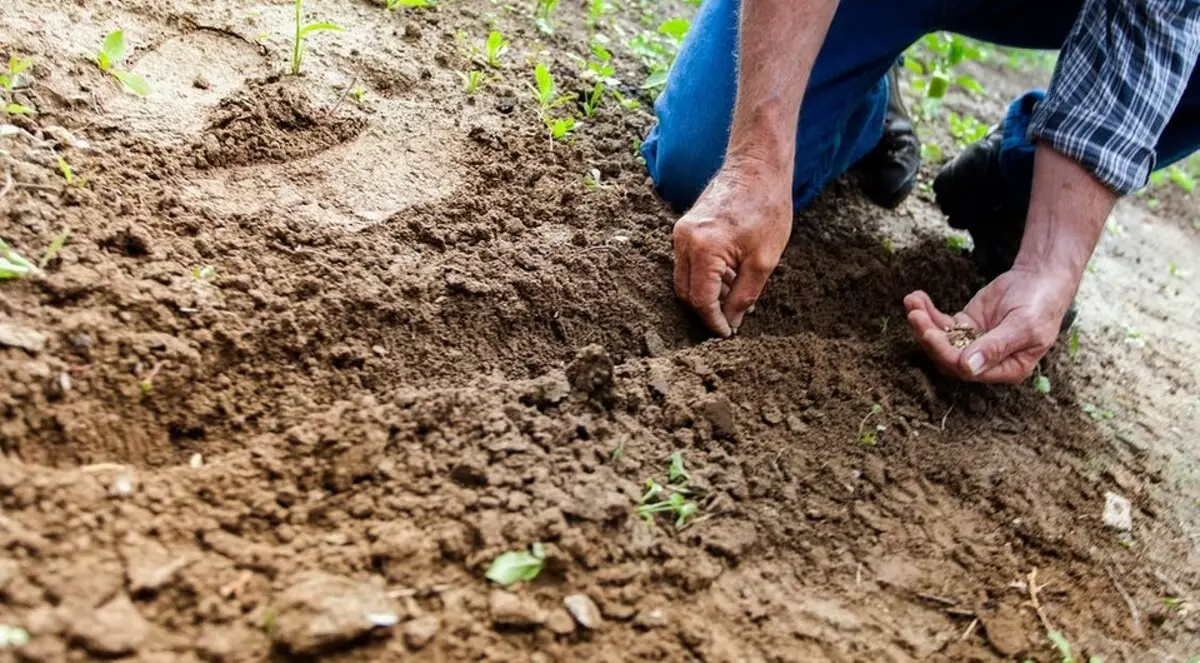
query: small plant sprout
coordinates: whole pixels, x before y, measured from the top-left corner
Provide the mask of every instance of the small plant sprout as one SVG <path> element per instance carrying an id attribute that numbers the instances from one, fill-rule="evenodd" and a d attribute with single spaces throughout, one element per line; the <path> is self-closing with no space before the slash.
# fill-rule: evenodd
<path id="1" fill-rule="evenodd" d="M 386 8 L 389 10 L 396 10 L 402 8 L 423 8 L 432 6 L 432 3 L 428 0 L 386 0 Z"/>
<path id="2" fill-rule="evenodd" d="M 973 116 L 960 116 L 952 111 L 948 116 L 949 131 L 958 147 L 963 148 L 984 138 L 988 132 L 989 128 L 987 124 L 981 122 Z"/>
<path id="3" fill-rule="evenodd" d="M 1064 635 L 1059 631 L 1049 631 L 1047 636 L 1061 657 L 1061 663 L 1083 663 L 1082 659 L 1077 659 L 1073 654 L 1071 645 Z M 1087 663 L 1103 663 L 1103 659 L 1098 656 L 1092 656 L 1087 659 Z"/>
<path id="4" fill-rule="evenodd" d="M 1048 377 L 1043 374 L 1039 365 L 1035 369 L 1034 374 L 1031 379 L 1031 384 L 1036 393 L 1042 395 L 1048 395 L 1051 391 L 1051 383 Z"/>
<path id="5" fill-rule="evenodd" d="M 1071 328 L 1069 335 L 1068 350 L 1069 358 L 1073 361 L 1078 361 L 1078 357 L 1080 348 L 1080 332 L 1079 327 L 1075 326 Z"/>
<path id="6" fill-rule="evenodd" d="M 307 35 L 317 32 L 326 31 L 343 31 L 342 26 L 329 22 L 317 22 L 304 24 L 302 16 L 302 0 L 295 0 L 294 6 L 295 14 L 295 32 L 291 64 L 291 75 L 300 75 L 304 51 L 304 40 Z"/>
<path id="7" fill-rule="evenodd" d="M 0 280 L 5 280 L 21 278 L 38 273 L 38 268 L 18 253 L 2 240 L 0 240 Z"/>
<path id="8" fill-rule="evenodd" d="M 359 84 L 355 83 L 348 92 L 348 95 L 356 105 L 361 106 L 364 102 L 366 94 L 366 90 Z"/>
<path id="9" fill-rule="evenodd" d="M 598 82 L 594 84 L 592 91 L 583 99 L 582 104 L 585 116 L 590 117 L 594 116 L 603 98 L 605 90 L 603 83 Z"/>
<path id="10" fill-rule="evenodd" d="M 38 264 L 39 268 L 43 270 L 57 257 L 66 243 L 70 235 L 70 229 L 66 228 L 62 232 L 55 236 L 46 250 Z"/>
<path id="11" fill-rule="evenodd" d="M 485 77 L 482 71 L 476 70 L 472 70 L 466 73 L 458 72 L 464 83 L 464 90 L 466 94 L 471 95 L 475 94 L 485 82 Z"/>
<path id="12" fill-rule="evenodd" d="M 574 117 L 556 118 L 558 119 L 546 117 L 545 120 L 550 131 L 550 136 L 552 140 L 561 140 L 565 138 L 575 130 L 578 124 Z"/>
<path id="13" fill-rule="evenodd" d="M 653 523 L 656 514 L 667 513 L 674 515 L 674 526 L 676 530 L 681 530 L 698 511 L 699 507 L 695 502 L 687 500 L 691 493 L 688 487 L 690 476 L 685 468 L 682 453 L 676 452 L 669 457 L 668 482 L 665 486 L 650 478 L 646 480 L 646 488 L 634 512 L 649 524 Z"/>
<path id="14" fill-rule="evenodd" d="M 1081 405 L 1081 410 L 1090 417 L 1095 420 L 1112 420 L 1115 415 L 1111 410 L 1100 407 L 1090 402 L 1086 402 Z"/>
<path id="15" fill-rule="evenodd" d="M 531 581 L 539 575 L 544 566 L 545 552 L 542 543 L 533 543 L 529 551 L 509 551 L 501 554 L 493 561 L 485 577 L 503 586 L 509 586 L 515 583 L 525 581 Z"/>
<path id="16" fill-rule="evenodd" d="M 72 167 L 63 156 L 59 155 L 57 159 L 57 166 L 59 171 L 68 185 L 75 183 L 77 179 L 76 175 Z M 84 185 L 82 179 L 80 182 L 80 186 Z"/>
<path id="17" fill-rule="evenodd" d="M 11 93 L 19 84 L 22 78 L 23 73 L 29 69 L 33 62 L 33 58 L 20 58 L 15 55 L 11 55 L 9 59 L 7 69 L 4 73 L 0 73 L 0 86 Z"/>
<path id="18" fill-rule="evenodd" d="M 504 38 L 501 32 L 494 30 L 489 33 L 485 41 L 485 53 L 488 66 L 497 69 L 502 68 L 502 63 L 500 59 L 508 50 L 510 42 Z"/>
<path id="19" fill-rule="evenodd" d="M 192 270 L 192 275 L 194 279 L 201 281 L 211 281 L 216 275 L 216 270 L 212 265 L 196 266 Z"/>
<path id="20" fill-rule="evenodd" d="M 595 30 L 603 16 L 609 12 L 610 8 L 606 0 L 590 0 L 589 5 L 589 9 L 587 19 L 587 24 L 590 29 Z"/>
<path id="21" fill-rule="evenodd" d="M 543 111 L 547 111 L 574 99 L 575 95 L 558 95 L 557 87 L 547 66 L 539 61 L 534 70 L 535 93 L 540 107 Z"/>
<path id="22" fill-rule="evenodd" d="M 140 76 L 126 70 L 116 67 L 126 59 L 126 45 L 123 30 L 119 29 L 108 34 L 105 38 L 100 51 L 96 55 L 94 60 L 101 71 L 112 76 L 122 83 L 124 87 L 139 96 L 147 96 L 150 92 L 150 87 L 146 80 Z"/>
<path id="23" fill-rule="evenodd" d="M 873 402 L 869 411 L 860 422 L 858 429 L 858 443 L 863 446 L 868 446 L 875 447 L 878 443 L 878 434 L 886 430 L 886 426 L 879 424 L 873 427 L 868 428 L 867 424 L 871 417 L 882 412 L 882 406 Z"/>
<path id="24" fill-rule="evenodd" d="M 946 244 L 948 248 L 954 251 L 961 252 L 966 251 L 968 247 L 968 241 L 966 237 L 967 236 L 955 234 L 946 237 Z"/>
<path id="25" fill-rule="evenodd" d="M 690 24 L 688 20 L 683 18 L 675 18 L 664 21 L 658 28 L 659 33 L 668 36 L 677 41 L 682 41 L 690 28 Z"/>
<path id="26" fill-rule="evenodd" d="M 553 13 L 559 3 L 559 0 L 537 0 L 535 11 L 535 24 L 538 30 L 546 34 L 553 34 L 553 29 L 551 18 Z"/>

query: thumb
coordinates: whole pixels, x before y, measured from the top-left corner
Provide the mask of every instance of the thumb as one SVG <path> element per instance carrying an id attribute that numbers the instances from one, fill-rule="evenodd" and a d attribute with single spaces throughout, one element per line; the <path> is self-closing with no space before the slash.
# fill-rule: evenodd
<path id="1" fill-rule="evenodd" d="M 737 271 L 737 276 L 725 301 L 724 310 L 724 315 L 734 333 L 739 328 L 748 309 L 754 305 L 764 288 L 768 279 L 774 268 L 774 264 L 760 259 L 750 258 L 742 263 Z"/>
<path id="2" fill-rule="evenodd" d="M 1008 316 L 996 327 L 988 331 L 964 349 L 960 357 L 959 368 L 965 376 L 976 377 L 1004 363 L 1006 359 L 1030 344 L 1030 335 L 1026 327 Z"/>

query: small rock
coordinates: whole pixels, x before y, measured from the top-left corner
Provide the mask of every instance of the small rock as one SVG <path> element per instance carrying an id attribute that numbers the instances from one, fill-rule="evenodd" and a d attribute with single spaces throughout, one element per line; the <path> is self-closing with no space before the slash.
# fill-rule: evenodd
<path id="1" fill-rule="evenodd" d="M 171 582 L 178 572 L 196 560 L 193 555 L 183 555 L 172 557 L 169 552 L 157 543 L 148 543 L 125 551 L 126 567 L 126 578 L 129 591 L 135 595 L 150 592 L 156 592 Z"/>
<path id="2" fill-rule="evenodd" d="M 440 628 L 440 619 L 432 615 L 427 615 L 412 620 L 405 624 L 403 631 L 404 641 L 411 650 L 419 650 L 425 647 L 436 635 Z"/>
<path id="3" fill-rule="evenodd" d="M 544 611 L 532 600 L 525 600 L 513 593 L 502 590 L 494 590 L 489 598 L 489 609 L 494 625 L 522 628 L 536 627 L 545 623 L 547 617 Z"/>
<path id="4" fill-rule="evenodd" d="M 798 433 L 805 433 L 808 429 L 808 425 L 800 418 L 794 415 L 788 415 L 786 418 L 786 423 L 787 427 L 791 432 Z"/>
<path id="5" fill-rule="evenodd" d="M 198 89 L 207 90 L 211 89 L 211 83 L 203 76 L 197 76 L 193 81 L 193 86 Z"/>
<path id="6" fill-rule="evenodd" d="M 117 497 L 126 497 L 132 494 L 136 486 L 136 482 L 133 473 L 126 469 L 122 469 L 116 475 L 110 488 L 110 495 Z"/>
<path id="7" fill-rule="evenodd" d="M 663 608 L 651 608 L 651 609 L 640 611 L 634 618 L 633 622 L 635 626 L 647 630 L 664 626 L 668 623 L 667 614 Z"/>
<path id="8" fill-rule="evenodd" d="M 20 348 L 35 354 L 43 349 L 47 339 L 45 335 L 37 331 L 7 323 L 0 323 L 0 345 Z"/>
<path id="9" fill-rule="evenodd" d="M 727 397 L 722 394 L 718 394 L 705 399 L 700 406 L 700 410 L 704 417 L 711 425 L 715 435 L 727 437 L 735 437 L 737 433 L 736 422 L 734 416 L 733 405 Z"/>
<path id="10" fill-rule="evenodd" d="M 985 637 L 994 649 L 1006 658 L 1012 659 L 1017 657 L 1029 648 L 1029 640 L 1025 623 L 1020 614 L 1014 610 L 1001 606 L 995 613 L 980 615 Z"/>
<path id="11" fill-rule="evenodd" d="M 68 620 L 68 631 L 71 640 L 92 655 L 102 657 L 115 657 L 128 655 L 138 650 L 148 636 L 151 628 L 148 622 L 143 618 L 127 595 L 121 593 L 94 611 L 83 611 Z"/>
<path id="12" fill-rule="evenodd" d="M 194 469 L 198 469 L 204 465 L 202 453 L 194 453 L 189 460 L 189 466 Z"/>
<path id="13" fill-rule="evenodd" d="M 395 624 L 398 620 L 391 602 L 379 587 L 323 572 L 306 572 L 299 575 L 297 582 L 282 592 L 274 603 L 277 615 L 274 621 L 273 639 L 276 644 L 297 655 L 312 655 L 348 643 L 377 628 Z"/>
<path id="14" fill-rule="evenodd" d="M 594 630 L 600 628 L 604 622 L 597 605 L 585 594 L 573 594 L 564 598 L 564 606 L 577 623 L 585 629 Z"/>
<path id="15" fill-rule="evenodd" d="M 667 348 L 665 343 L 661 336 L 654 330 L 649 330 L 645 332 L 643 339 L 644 341 L 646 355 L 650 357 L 661 357 L 667 353 Z"/>
<path id="16" fill-rule="evenodd" d="M 564 609 L 555 609 L 550 612 L 545 624 L 547 629 L 556 634 L 561 635 L 568 635 L 574 632 L 576 628 L 575 623 L 570 614 Z"/>
<path id="17" fill-rule="evenodd" d="M 1123 532 L 1128 532 L 1132 530 L 1132 511 L 1130 502 L 1122 496 L 1112 492 L 1105 492 L 1105 504 L 1103 512 L 1103 522 L 1108 526 Z"/>
<path id="18" fill-rule="evenodd" d="M 763 408 L 762 413 L 763 420 L 770 425 L 777 425 L 783 421 L 783 415 L 779 408 L 773 405 L 768 405 Z"/>
<path id="19" fill-rule="evenodd" d="M 664 399 L 669 394 L 669 382 L 667 376 L 667 372 L 665 368 L 656 364 L 651 364 L 648 370 L 647 383 L 653 395 Z"/>

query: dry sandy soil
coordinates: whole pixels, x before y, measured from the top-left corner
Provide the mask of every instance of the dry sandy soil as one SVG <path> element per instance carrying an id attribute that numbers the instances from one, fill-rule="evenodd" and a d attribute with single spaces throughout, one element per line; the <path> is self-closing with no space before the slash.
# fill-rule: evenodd
<path id="1" fill-rule="evenodd" d="M 574 55 L 587 53 L 583 5 L 562 5 L 554 37 L 537 33 L 528 7 L 464 0 L 391 13 L 365 0 L 312 0 L 310 15 L 348 28 L 312 36 L 303 77 L 282 76 L 290 50 L 291 3 L 232 0 L 7 0 L 0 9 L 0 56 L 31 55 L 36 63 L 15 97 L 38 114 L 13 120 L 24 132 L 1 139 L 0 237 L 34 258 L 65 228 L 71 238 L 40 277 L 0 283 L 0 451 L 0 623 L 26 628 L 30 642 L 0 652 L 0 660 L 58 661 L 126 656 L 145 661 L 371 660 L 1058 661 L 1046 632 L 1059 630 L 1081 654 L 1113 661 L 1186 661 L 1200 652 L 1200 249 L 1195 200 L 1180 197 L 1152 213 L 1135 200 L 1120 204 L 1080 294 L 1079 353 L 1058 346 L 1044 365 L 1054 388 L 965 386 L 938 376 L 908 336 L 900 298 L 919 287 L 948 307 L 960 306 L 980 284 L 967 257 L 946 247 L 942 218 L 924 192 L 893 213 L 870 208 L 846 180 L 798 218 L 794 239 L 761 305 L 734 341 L 712 341 L 671 296 L 670 212 L 655 196 L 632 148 L 651 116 L 609 102 L 566 143 L 550 143 L 528 88 L 533 61 L 548 62 L 564 90 L 582 90 Z M 632 515 L 648 477 L 667 482 L 667 457 L 682 451 L 699 514 L 683 529 Z M 86 58 L 118 26 L 132 43 L 128 66 L 154 87 L 147 99 L 125 93 Z M 513 40 L 504 66 L 475 97 L 464 93 L 460 74 L 492 24 Z M 544 543 L 545 568 L 536 580 L 501 591 L 483 576 L 498 553 Z M 950 101 L 992 119 L 1025 82 L 1010 72 L 979 68 L 991 98 Z M 630 90 L 643 74 L 623 43 L 639 26 L 633 5 L 603 21 Z M 1123 537 L 1100 519 L 1108 490 L 1132 501 L 1133 532 Z M 597 609 L 577 626 L 562 606 L 578 593 Z M 63 182 L 56 153 L 71 163 L 83 186 Z M 351 80 L 366 90 L 361 103 L 344 97 Z M 659 18 L 691 11 L 674 5 L 651 10 Z"/>

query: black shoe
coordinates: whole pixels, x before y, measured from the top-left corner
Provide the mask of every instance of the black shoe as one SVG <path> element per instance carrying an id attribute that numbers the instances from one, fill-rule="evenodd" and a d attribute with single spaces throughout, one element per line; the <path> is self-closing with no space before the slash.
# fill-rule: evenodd
<path id="1" fill-rule="evenodd" d="M 913 124 L 906 111 L 899 90 L 897 70 L 895 66 L 889 73 L 889 99 L 883 134 L 877 145 L 854 166 L 862 192 L 874 203 L 886 209 L 895 208 L 908 196 L 915 186 L 921 163 L 920 146 Z"/>
<path id="2" fill-rule="evenodd" d="M 951 227 L 969 232 L 974 244 L 972 258 L 982 276 L 990 282 L 1012 267 L 1020 247 L 1028 205 L 1028 196 L 1018 199 L 1010 194 L 1002 177 L 999 160 L 1003 135 L 1003 124 L 992 128 L 983 139 L 969 146 L 942 168 L 932 184 L 938 206 L 947 217 Z M 1064 317 L 1060 330 L 1067 330 L 1073 323 L 1078 312 L 1073 301 Z"/>

